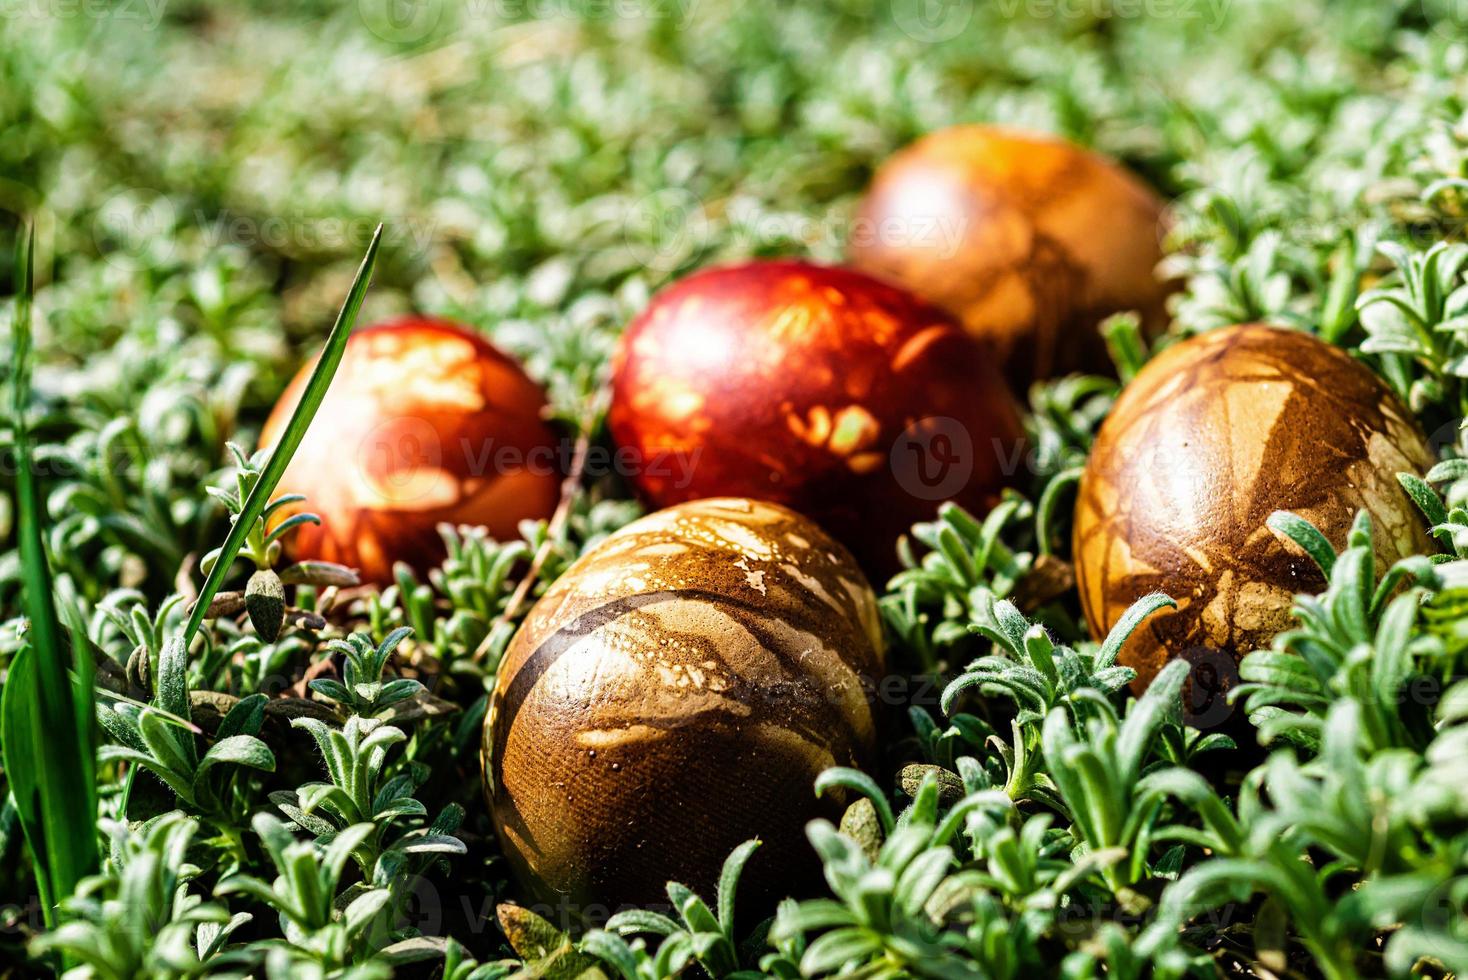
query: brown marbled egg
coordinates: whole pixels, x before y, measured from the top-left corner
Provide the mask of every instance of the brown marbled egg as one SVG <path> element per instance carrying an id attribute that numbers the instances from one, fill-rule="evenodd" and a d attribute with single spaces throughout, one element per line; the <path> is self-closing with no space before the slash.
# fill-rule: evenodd
<path id="1" fill-rule="evenodd" d="M 744 498 L 693 501 L 653 513 L 615 533 L 576 562 L 535 606 L 511 643 L 498 675 L 484 734 L 485 784 L 503 848 L 521 881 L 542 900 L 611 907 L 665 901 L 665 883 L 675 879 L 711 897 L 721 864 L 735 846 L 756 835 L 763 841 L 740 892 L 768 900 L 797 890 L 819 869 L 803 834 L 806 822 L 818 816 L 839 817 L 839 806 L 816 797 L 811 783 L 828 766 L 865 766 L 874 748 L 874 716 L 868 693 L 882 666 L 880 626 L 873 592 L 849 554 L 811 521 L 783 507 Z"/>
<path id="2" fill-rule="evenodd" d="M 560 477 L 555 438 L 542 418 L 545 395 L 514 361 L 468 329 L 446 321 L 409 317 L 361 329 L 352 335 L 328 393 L 278 486 L 280 494 L 305 493 L 306 503 L 284 508 L 281 518 L 301 508 L 322 516 L 322 524 L 298 527 L 287 540 L 296 558 L 332 561 L 358 568 L 364 582 L 388 583 L 395 560 L 423 569 L 442 559 L 444 544 L 436 529 L 440 523 L 482 525 L 498 538 L 514 538 L 519 520 L 549 518 L 557 503 Z M 302 368 L 280 399 L 261 432 L 261 445 L 272 445 L 287 424 L 314 367 L 314 361 Z"/>
<path id="3" fill-rule="evenodd" d="M 1339 550 L 1359 509 L 1370 511 L 1379 568 L 1406 555 L 1433 551 L 1425 525 L 1395 477 L 1399 471 L 1422 473 L 1434 461 L 1426 439 L 1409 414 L 1375 374 L 1345 352 L 1308 334 L 1258 324 L 1210 331 L 1161 352 L 1125 389 L 1099 431 L 1080 485 L 1073 533 L 1077 583 L 1088 624 L 1096 637 L 1105 636 L 1135 599 L 1157 590 L 1176 598 L 1180 608 L 1155 614 L 1132 634 L 1120 659 L 1138 672 L 1137 689 L 1145 687 L 1168 660 L 1178 657 L 1225 668 L 1294 624 L 1289 612 L 1295 593 L 1320 591 L 1325 583 L 1311 559 L 1265 526 L 1274 510 L 1289 510 L 1313 522 Z"/>
<path id="4" fill-rule="evenodd" d="M 761 261 L 701 271 L 662 291 L 628 329 L 615 356 L 609 422 L 613 436 L 632 464 L 631 476 L 643 496 L 656 507 L 708 496 L 744 496 L 774 501 L 806 514 L 850 548 L 874 578 L 893 571 L 895 541 L 916 521 L 932 519 L 939 502 L 952 499 L 979 513 L 991 506 L 1007 479 L 1019 469 L 1023 433 L 1018 408 L 984 348 L 937 308 L 861 273 L 796 261 Z"/>
<path id="5" fill-rule="evenodd" d="M 1107 314 L 1139 309 L 1150 333 L 1165 324 L 1165 289 L 1153 272 L 1162 256 L 1165 205 L 1151 189 L 1111 160 L 1056 137 L 995 126 L 965 124 L 934 132 L 894 155 L 879 170 L 855 217 L 847 249 L 855 267 L 889 279 L 954 313 L 969 331 L 991 344 L 1003 359 L 1005 374 L 1019 391 L 1032 381 L 1073 371 L 1112 373 L 1112 367 L 1097 325 Z"/>

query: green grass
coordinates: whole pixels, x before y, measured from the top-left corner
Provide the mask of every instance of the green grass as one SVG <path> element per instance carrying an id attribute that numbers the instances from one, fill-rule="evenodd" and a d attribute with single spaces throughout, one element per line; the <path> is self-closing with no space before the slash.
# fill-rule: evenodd
<path id="1" fill-rule="evenodd" d="M 0 958 L 58 955 L 94 976 L 418 974 L 660 976 L 677 967 L 771 975 L 952 976 L 1400 976 L 1468 969 L 1468 686 L 1468 445 L 1458 427 L 1465 402 L 1464 219 L 1468 212 L 1468 34 L 1436 0 L 1238 1 L 1214 8 L 947 4 L 962 32 L 921 22 L 919 2 L 546 4 L 536 20 L 515 5 L 420 4 L 433 21 L 385 22 L 382 5 L 191 2 L 90 13 L 42 3 L 0 18 L 0 247 L 19 246 L 34 223 L 34 316 L 25 271 L 0 270 L 15 405 L 0 431 L 6 450 L 35 464 L 0 472 L 0 628 L 5 778 L 15 806 L 0 812 L 0 906 L 41 895 L 45 912 L 0 931 Z M 907 570 L 881 591 L 897 671 L 937 675 L 942 696 L 902 705 L 875 771 L 822 777 L 858 798 L 839 826 L 811 829 L 830 891 L 780 908 L 772 923 L 731 919 L 742 851 L 716 896 L 670 886 L 667 916 L 625 915 L 582 937 L 518 908 L 479 793 L 478 733 L 526 557 L 544 554 L 537 594 L 588 546 L 638 513 L 619 484 L 588 480 L 562 524 L 508 543 L 453 531 L 447 562 L 362 601 L 335 603 L 331 573 L 280 575 L 293 612 L 275 643 L 208 605 L 247 588 L 238 555 L 286 458 L 250 458 L 259 425 L 299 364 L 342 343 L 351 324 L 414 308 L 464 320 L 518 354 L 548 389 L 561 434 L 604 442 L 598 397 L 614 338 L 655 289 L 699 265 L 753 255 L 797 254 L 838 261 L 854 203 L 881 160 L 924 131 L 961 121 L 999 121 L 1054 131 L 1118 157 L 1172 202 L 1171 270 L 1181 281 L 1170 337 L 1257 319 L 1315 330 L 1372 365 L 1411 405 L 1444 461 L 1408 491 L 1439 526 L 1440 561 L 1376 569 L 1358 534 L 1336 557 L 1298 520 L 1272 518 L 1329 572 L 1329 589 L 1300 601 L 1298 629 L 1246 663 L 1243 708 L 1273 741 L 1250 757 L 1177 722 L 1154 697 L 1129 703 L 1112 643 L 1086 637 L 1064 578 L 1074 469 L 1117 389 L 1109 379 L 1071 379 L 1033 391 L 1028 423 L 1048 465 L 990 515 L 946 509 L 911 535 Z M 70 693 L 73 648 L 76 683 L 105 690 L 96 778 Z M 1124 319 L 1109 334 L 1125 378 L 1149 356 Z M 315 683 L 314 665 L 345 650 L 356 656 L 352 688 Z M 193 609 L 175 597 L 181 573 L 205 597 Z"/>

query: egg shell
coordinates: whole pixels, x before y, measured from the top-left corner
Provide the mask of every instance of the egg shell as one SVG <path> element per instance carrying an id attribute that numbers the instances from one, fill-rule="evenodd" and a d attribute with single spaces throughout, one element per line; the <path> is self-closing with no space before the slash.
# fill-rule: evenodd
<path id="1" fill-rule="evenodd" d="M 1162 590 L 1180 603 L 1177 612 L 1163 611 L 1142 624 L 1124 646 L 1119 660 L 1139 672 L 1135 687 L 1142 690 L 1168 660 L 1181 656 L 1227 674 L 1237 660 L 1295 624 L 1289 612 L 1295 594 L 1319 592 L 1326 585 L 1317 567 L 1297 546 L 1274 534 L 1265 523 L 1276 510 L 1288 510 L 1314 523 L 1338 550 L 1343 547 L 1358 508 L 1372 515 L 1378 572 L 1403 556 L 1434 551 L 1422 518 L 1397 481 L 1397 472 L 1423 473 L 1434 461 L 1426 439 L 1406 410 L 1373 372 L 1338 348 L 1307 334 L 1256 324 L 1214 330 L 1170 347 L 1153 359 L 1125 389 L 1099 431 L 1079 486 L 1074 527 L 1074 552 L 1079 593 L 1093 636 L 1104 637 L 1136 598 Z"/>
<path id="2" fill-rule="evenodd" d="M 542 901 L 608 908 L 666 902 L 665 883 L 678 880 L 711 899 L 722 863 L 736 845 L 756 835 L 761 841 L 740 893 L 766 905 L 817 880 L 819 865 L 804 836 L 805 823 L 818 816 L 839 819 L 838 801 L 814 795 L 813 780 L 828 766 L 866 766 L 875 747 L 875 720 L 869 691 L 882 668 L 881 632 L 874 594 L 848 552 L 806 518 L 777 505 L 743 499 L 713 499 L 686 503 L 649 515 L 616 532 L 573 564 L 533 608 L 511 643 L 500 668 L 485 729 L 484 774 L 499 838 L 517 876 Z"/>
<path id="3" fill-rule="evenodd" d="M 276 520 L 302 510 L 319 514 L 322 524 L 300 526 L 286 538 L 294 558 L 333 561 L 359 569 L 363 581 L 387 584 L 397 560 L 422 571 L 443 559 L 444 543 L 436 528 L 441 523 L 485 526 L 496 538 L 515 539 L 520 520 L 549 518 L 558 502 L 560 470 L 555 437 L 543 419 L 545 395 L 514 361 L 469 329 L 441 320 L 409 317 L 354 331 L 326 396 L 280 482 L 279 494 L 305 493 L 307 501 L 283 508 Z M 316 363 L 303 366 L 281 397 L 263 429 L 260 444 L 273 445 L 286 427 Z"/>
<path id="4" fill-rule="evenodd" d="M 1097 325 L 1109 314 L 1127 309 L 1141 312 L 1146 332 L 1157 333 L 1165 323 L 1165 285 L 1155 276 L 1166 228 L 1163 201 L 1142 182 L 1108 158 L 1053 136 L 990 125 L 961 125 L 933 132 L 896 154 L 880 168 L 858 208 L 849 237 L 848 253 L 853 266 L 895 282 L 955 314 L 970 332 L 990 343 L 1002 358 L 1005 374 L 1019 391 L 1032 381 L 1071 372 L 1112 373 L 1112 365 Z"/>
<path id="5" fill-rule="evenodd" d="M 939 503 L 950 498 L 978 513 L 988 509 L 1021 466 L 1023 431 L 1017 406 L 985 350 L 941 311 L 898 289 L 851 270 L 786 260 L 753 262 L 698 272 L 661 291 L 627 330 L 615 355 L 609 421 L 613 437 L 635 462 L 632 478 L 643 497 L 655 507 L 710 496 L 745 496 L 782 503 L 809 516 L 850 548 L 874 578 L 895 570 L 895 540 L 915 522 L 932 519 Z"/>

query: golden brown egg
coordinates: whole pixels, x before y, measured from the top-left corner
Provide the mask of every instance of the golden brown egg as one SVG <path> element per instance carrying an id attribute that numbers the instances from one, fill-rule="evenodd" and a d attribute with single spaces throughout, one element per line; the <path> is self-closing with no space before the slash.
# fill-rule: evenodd
<path id="1" fill-rule="evenodd" d="M 555 437 L 542 419 L 545 395 L 514 361 L 468 329 L 440 320 L 406 318 L 355 331 L 323 403 L 279 484 L 280 494 L 302 493 L 309 499 L 285 512 L 304 509 L 322 516 L 321 526 L 303 525 L 288 538 L 296 558 L 326 560 L 358 568 L 365 582 L 387 583 L 395 560 L 423 569 L 441 560 L 444 545 L 436 529 L 439 523 L 483 525 L 498 538 L 515 538 L 519 520 L 548 518 L 556 507 L 560 477 Z M 280 399 L 261 433 L 261 445 L 272 445 L 289 420 L 315 362 L 302 368 Z"/>
<path id="2" fill-rule="evenodd" d="M 756 835 L 763 841 L 740 892 L 767 899 L 797 891 L 819 868 L 803 834 L 810 818 L 839 816 L 839 808 L 813 794 L 813 779 L 830 766 L 864 766 L 874 749 L 874 716 L 868 693 L 882 666 L 880 627 L 873 592 L 847 552 L 809 520 L 780 506 L 726 497 L 687 503 L 651 514 L 615 533 L 576 562 L 532 609 L 504 657 L 491 703 L 484 744 L 486 786 L 502 845 L 522 883 L 544 901 L 608 906 L 665 901 L 665 883 L 675 879 L 710 897 L 722 862 L 736 845 Z"/>
<path id="3" fill-rule="evenodd" d="M 766 261 L 701 271 L 664 290 L 628 328 L 615 357 L 610 431 L 632 463 L 632 479 L 654 507 L 709 496 L 747 496 L 782 503 L 811 517 L 851 549 L 874 577 L 893 570 L 895 541 L 916 521 L 932 519 L 939 502 L 952 499 L 979 513 L 987 509 L 1020 465 L 1022 432 L 1018 408 L 984 349 L 938 309 L 858 272 L 794 261 Z"/>
<path id="4" fill-rule="evenodd" d="M 1251 324 L 1207 332 L 1163 351 L 1127 386 L 1100 430 L 1080 484 L 1074 532 L 1077 583 L 1091 633 L 1103 637 L 1135 599 L 1158 590 L 1178 600 L 1179 609 L 1154 615 L 1133 633 L 1120 659 L 1139 673 L 1135 688 L 1143 689 L 1168 660 L 1181 656 L 1219 672 L 1293 624 L 1289 612 L 1294 594 L 1319 591 L 1325 584 L 1314 562 L 1265 526 L 1274 510 L 1289 510 L 1314 523 L 1337 549 L 1342 548 L 1356 512 L 1364 507 L 1372 516 L 1379 569 L 1406 555 L 1433 551 L 1424 523 L 1395 478 L 1398 471 L 1421 473 L 1434 462 L 1426 439 L 1402 405 L 1372 371 L 1336 347 L 1305 333 Z"/>
<path id="5" fill-rule="evenodd" d="M 1113 370 L 1097 325 L 1107 314 L 1139 309 L 1150 333 L 1165 323 L 1165 289 L 1153 272 L 1162 255 L 1163 203 L 1148 187 L 1112 161 L 1056 137 L 994 126 L 964 125 L 937 131 L 899 152 L 880 168 L 858 211 L 847 248 L 856 268 L 887 278 L 954 313 L 971 333 L 995 346 L 1010 382 L 1020 391 L 1031 381 L 1074 371 L 1109 374 Z"/>

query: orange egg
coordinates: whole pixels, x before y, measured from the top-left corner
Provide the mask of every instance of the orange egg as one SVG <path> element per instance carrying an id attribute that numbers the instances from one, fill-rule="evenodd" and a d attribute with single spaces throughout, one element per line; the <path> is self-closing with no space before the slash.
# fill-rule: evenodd
<path id="1" fill-rule="evenodd" d="M 1000 354 L 1008 380 L 1021 391 L 1030 381 L 1074 371 L 1111 373 L 1111 363 L 1096 325 L 1111 312 L 1139 310 L 1150 333 L 1165 324 L 1165 288 L 1153 271 L 1162 257 L 1164 203 L 1152 190 L 1111 160 L 1055 137 L 994 126 L 964 125 L 937 131 L 896 154 L 879 170 L 859 209 L 850 234 L 849 255 L 855 267 L 895 282 L 953 313 L 972 334 L 986 341 Z"/>
<path id="2" fill-rule="evenodd" d="M 436 527 L 441 523 L 483 525 L 498 539 L 515 538 L 520 520 L 550 517 L 558 500 L 560 465 L 555 437 L 543 419 L 545 395 L 515 361 L 466 328 L 446 321 L 409 317 L 356 331 L 351 337 L 332 385 L 279 485 L 279 494 L 304 493 L 308 499 L 287 511 L 306 510 L 322 516 L 321 526 L 303 525 L 286 538 L 296 558 L 332 561 L 358 568 L 364 582 L 388 583 L 396 560 L 422 570 L 442 559 L 444 546 Z M 262 431 L 261 445 L 272 446 L 291 417 L 315 362 L 304 366 L 281 397 Z"/>

